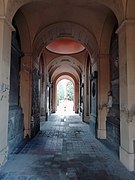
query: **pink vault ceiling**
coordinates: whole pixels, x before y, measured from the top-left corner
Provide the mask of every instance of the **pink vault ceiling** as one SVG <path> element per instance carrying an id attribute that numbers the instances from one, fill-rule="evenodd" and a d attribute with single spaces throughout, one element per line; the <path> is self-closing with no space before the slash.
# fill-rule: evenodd
<path id="1" fill-rule="evenodd" d="M 84 50 L 85 48 L 82 44 L 74 40 L 65 38 L 61 38 L 63 39 L 57 39 L 52 42 L 48 45 L 46 47 L 49 51 L 60 54 L 69 54 L 78 53 Z"/>

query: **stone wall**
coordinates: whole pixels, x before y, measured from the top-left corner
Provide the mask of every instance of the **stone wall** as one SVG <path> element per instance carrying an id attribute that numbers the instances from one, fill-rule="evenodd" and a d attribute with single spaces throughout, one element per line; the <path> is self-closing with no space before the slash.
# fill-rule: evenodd
<path id="1" fill-rule="evenodd" d="M 114 33 L 113 33 L 111 42 L 110 51 L 110 70 L 111 78 L 110 76 L 111 82 L 111 89 L 113 102 L 112 106 L 109 111 L 107 115 L 107 123 L 106 121 L 107 129 L 107 139 L 114 147 L 117 151 L 119 150 L 120 138 L 120 120 L 119 103 L 119 68 L 118 51 L 118 36 Z"/>
<path id="2" fill-rule="evenodd" d="M 31 128 L 32 132 L 31 133 L 33 138 L 35 136 L 40 129 L 40 104 L 39 97 L 40 99 L 39 88 L 39 70 L 35 68 L 33 70 L 32 89 L 32 113 Z"/>
<path id="3" fill-rule="evenodd" d="M 20 48 L 19 40 L 17 31 L 12 33 L 12 43 L 11 54 L 11 58 L 10 77 L 10 84 L 9 103 L 9 110 L 8 129 L 8 145 L 9 153 L 10 153 L 18 146 L 23 142 L 24 138 L 24 126 L 22 109 L 21 109 L 19 100 L 20 80 L 19 74 L 20 68 L 20 58 L 22 54 Z"/>
<path id="4" fill-rule="evenodd" d="M 9 109 L 9 114 L 8 129 L 8 145 L 9 153 L 10 153 L 18 146 L 22 143 L 23 143 L 24 137 L 24 131 L 23 118 L 22 109 L 16 106 L 11 106 Z"/>

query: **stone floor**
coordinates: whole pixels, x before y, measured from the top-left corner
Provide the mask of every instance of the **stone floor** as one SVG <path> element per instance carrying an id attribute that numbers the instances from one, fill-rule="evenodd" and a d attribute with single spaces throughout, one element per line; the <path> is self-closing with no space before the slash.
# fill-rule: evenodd
<path id="1" fill-rule="evenodd" d="M 82 122 L 78 115 L 60 115 L 51 115 L 48 121 L 41 121 L 41 131 L 37 135 L 37 136 L 27 143 L 24 148 L 20 150 L 19 148 L 10 156 L 8 161 L 5 166 L 1 168 L 0 175 L 0 180 L 135 180 L 135 174 L 131 173 L 124 167 L 107 147 L 104 146 L 101 142 L 94 138 L 89 129 L 89 125 Z"/>

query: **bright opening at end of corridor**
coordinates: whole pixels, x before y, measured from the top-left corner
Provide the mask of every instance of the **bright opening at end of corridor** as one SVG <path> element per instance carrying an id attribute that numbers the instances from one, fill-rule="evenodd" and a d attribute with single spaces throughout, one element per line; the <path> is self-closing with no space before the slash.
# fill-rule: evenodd
<path id="1" fill-rule="evenodd" d="M 63 115 L 64 114 L 74 114 L 74 87 L 73 83 L 69 80 L 68 79 L 64 79 L 60 81 L 59 82 L 57 85 L 57 112 L 55 113 Z"/>

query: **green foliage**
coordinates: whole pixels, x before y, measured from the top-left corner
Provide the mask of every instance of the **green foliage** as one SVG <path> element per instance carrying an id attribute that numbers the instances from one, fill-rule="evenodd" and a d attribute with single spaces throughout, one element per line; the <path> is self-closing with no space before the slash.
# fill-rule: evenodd
<path id="1" fill-rule="evenodd" d="M 59 100 L 63 100 L 64 98 L 64 87 L 61 80 L 58 84 L 57 89 L 57 105 L 59 105 Z"/>
<path id="2" fill-rule="evenodd" d="M 70 81 L 68 81 L 66 87 L 66 98 L 71 101 L 73 100 L 74 91 L 74 87 L 72 82 Z"/>
<path id="3" fill-rule="evenodd" d="M 74 87 L 72 82 L 68 80 L 64 81 L 66 80 L 62 80 L 58 83 L 57 88 L 57 107 L 59 105 L 59 101 L 62 100 L 67 99 L 71 101 L 73 100 L 74 91 Z"/>

